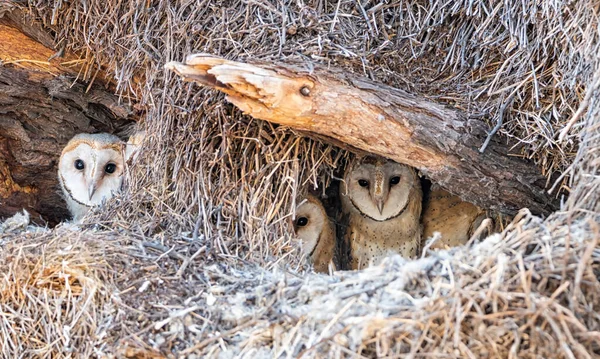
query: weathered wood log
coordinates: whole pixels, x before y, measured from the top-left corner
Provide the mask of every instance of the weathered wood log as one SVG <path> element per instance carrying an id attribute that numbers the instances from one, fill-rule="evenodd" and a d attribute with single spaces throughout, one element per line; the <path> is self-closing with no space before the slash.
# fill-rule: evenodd
<path id="1" fill-rule="evenodd" d="M 8 12 L 0 22 L 0 219 L 9 216 L 22 209 L 27 209 L 38 222 L 47 222 L 52 225 L 68 217 L 65 205 L 59 194 L 56 167 L 62 148 L 75 134 L 83 132 L 119 132 L 131 123 L 131 112 L 128 107 L 119 103 L 117 95 L 97 84 L 92 86 L 76 81 L 79 71 L 78 65 L 84 63 L 67 54 L 54 60 L 48 60 L 58 52 L 48 46 L 50 37 L 39 28 L 25 22 L 19 23 L 23 18 L 17 13 Z M 29 36 L 40 38 L 40 42 Z"/>
<path id="2" fill-rule="evenodd" d="M 524 207 L 538 214 L 547 214 L 557 209 L 559 205 L 544 190 L 545 180 L 534 165 L 519 158 L 508 156 L 509 146 L 493 140 L 483 155 L 477 151 L 486 138 L 488 126 L 481 120 L 469 118 L 466 113 L 373 81 L 351 74 L 316 68 L 310 72 L 293 66 L 269 63 L 251 64 L 230 61 L 209 55 L 200 54 L 188 56 L 185 63 L 171 62 L 164 66 L 186 79 L 225 92 L 229 101 L 251 116 L 334 139 L 358 149 L 386 157 L 417 168 L 433 181 L 465 200 L 485 208 L 511 214 Z"/>

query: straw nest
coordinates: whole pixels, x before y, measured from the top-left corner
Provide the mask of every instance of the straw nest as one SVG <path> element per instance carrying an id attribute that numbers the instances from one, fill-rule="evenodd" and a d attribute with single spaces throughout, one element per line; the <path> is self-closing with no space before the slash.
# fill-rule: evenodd
<path id="1" fill-rule="evenodd" d="M 362 2 L 342 0 L 331 2 L 221 1 L 97 1 L 71 2 L 38 0 L 24 6 L 32 16 L 53 31 L 57 42 L 87 59 L 91 67 L 80 77 L 92 80 L 96 67 L 113 74 L 117 92 L 143 112 L 143 127 L 148 135 L 143 154 L 127 174 L 128 191 L 77 227 L 64 224 L 52 230 L 28 228 L 26 215 L 11 219 L 0 227 L 0 340 L 3 356 L 10 357 L 288 357 L 543 357 L 590 358 L 600 355 L 600 264 L 598 214 L 600 104 L 594 94 L 600 82 L 598 8 L 592 1 L 538 1 Z M 514 154 L 531 158 L 548 177 L 548 183 L 570 192 L 562 211 L 542 221 L 523 210 L 503 233 L 465 247 L 427 254 L 415 262 L 393 257 L 379 267 L 327 276 L 311 273 L 300 258 L 287 221 L 297 195 L 311 186 L 324 192 L 349 155 L 346 151 L 265 122 L 249 119 L 224 102 L 221 95 L 184 83 L 161 67 L 192 52 L 207 52 L 245 61 L 255 59 L 330 64 L 459 107 L 490 122 L 490 127 L 503 117 L 500 134 L 517 140 Z"/>

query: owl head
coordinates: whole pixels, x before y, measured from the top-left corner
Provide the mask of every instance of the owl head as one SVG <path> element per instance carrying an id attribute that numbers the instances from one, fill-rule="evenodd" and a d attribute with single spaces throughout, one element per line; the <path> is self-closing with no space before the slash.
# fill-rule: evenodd
<path id="1" fill-rule="evenodd" d="M 376 221 L 385 221 L 399 216 L 407 207 L 412 194 L 420 187 L 419 178 L 414 168 L 383 158 L 368 156 L 357 159 L 347 167 L 341 189 L 342 201 L 350 202 L 350 206 L 363 215 Z"/>
<path id="2" fill-rule="evenodd" d="M 104 134 L 79 134 L 69 141 L 63 150 L 60 159 L 58 169 L 59 179 L 67 199 L 88 207 L 98 205 L 105 199 L 110 198 L 114 192 L 119 191 L 121 187 L 124 168 L 123 149 L 124 143 L 114 135 L 102 133 Z"/>
<path id="3" fill-rule="evenodd" d="M 332 236 L 332 231 L 330 221 L 322 204 L 317 198 L 311 195 L 307 195 L 304 199 L 300 201 L 296 209 L 296 214 L 293 222 L 293 226 L 296 234 L 302 241 L 302 251 L 313 258 L 316 249 L 323 236 Z"/>

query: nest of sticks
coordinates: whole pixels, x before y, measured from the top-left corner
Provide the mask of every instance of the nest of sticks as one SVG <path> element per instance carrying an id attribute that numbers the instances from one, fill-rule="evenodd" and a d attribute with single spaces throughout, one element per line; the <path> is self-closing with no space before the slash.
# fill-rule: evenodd
<path id="1" fill-rule="evenodd" d="M 127 175 L 128 191 L 88 218 L 89 225 L 61 225 L 52 230 L 29 228 L 25 214 L 0 226 L 0 340 L 3 356 L 172 358 L 179 357 L 407 357 L 430 356 L 461 357 L 544 357 L 591 358 L 600 355 L 600 263 L 598 213 L 600 104 L 595 95 L 600 80 L 598 10 L 593 2 L 541 1 L 504 2 L 482 1 L 327 2 L 225 1 L 99 1 L 73 2 L 33 0 L 12 5 L 24 7 L 32 18 L 52 30 L 58 43 L 83 57 L 90 65 L 80 78 L 92 81 L 97 70 L 112 74 L 117 93 L 143 111 L 144 150 Z M 543 220 L 523 210 L 501 234 L 447 251 L 425 252 L 423 258 L 409 261 L 396 257 L 368 270 L 314 275 L 301 258 L 287 220 L 299 193 L 312 187 L 326 194 L 331 180 L 349 156 L 346 151 L 279 126 L 247 118 L 223 101 L 223 96 L 182 81 L 162 68 L 165 63 L 195 52 L 205 52 L 243 61 L 258 59 L 300 63 L 309 68 L 316 62 L 346 69 L 381 82 L 442 101 L 488 120 L 492 129 L 503 118 L 498 134 L 519 141 L 512 154 L 531 158 L 547 176 L 549 185 L 570 192 L 562 210 Z"/>

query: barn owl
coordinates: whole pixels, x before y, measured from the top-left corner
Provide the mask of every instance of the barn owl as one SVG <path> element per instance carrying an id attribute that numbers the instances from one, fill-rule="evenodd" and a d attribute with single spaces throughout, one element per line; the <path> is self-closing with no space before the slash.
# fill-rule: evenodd
<path id="1" fill-rule="evenodd" d="M 435 232 L 441 233 L 441 239 L 432 244 L 430 248 L 444 248 L 456 246 L 467 243 L 473 233 L 487 216 L 485 211 L 471 203 L 462 201 L 458 196 L 453 195 L 437 186 L 433 185 L 430 193 L 424 204 L 422 220 L 423 226 L 423 235 L 425 239 L 431 238 Z"/>
<path id="2" fill-rule="evenodd" d="M 348 224 L 344 237 L 345 244 L 349 247 L 351 260 L 350 265 L 351 269 L 361 269 L 371 264 L 377 264 L 389 254 L 396 253 L 408 258 L 416 256 L 420 247 L 421 235 L 420 219 L 422 202 L 422 192 L 419 177 L 413 168 L 386 159 L 371 157 L 365 157 L 356 160 L 348 166 L 344 176 L 344 180 L 340 186 L 340 194 L 342 205 L 342 212 L 348 217 Z"/>
<path id="3" fill-rule="evenodd" d="M 328 216 L 320 200 L 309 194 L 304 200 L 300 201 L 296 209 L 293 225 L 296 234 L 302 241 L 302 251 L 309 256 L 315 271 L 327 274 L 330 263 L 332 266 L 336 243 L 335 228 Z"/>
<path id="4" fill-rule="evenodd" d="M 124 145 L 118 137 L 110 134 L 78 134 L 68 142 L 61 155 L 58 168 L 58 176 L 62 191 L 70 212 L 74 220 L 78 221 L 87 213 L 90 207 L 101 204 L 103 200 L 112 197 L 113 193 L 121 189 L 124 165 L 123 150 Z"/>

